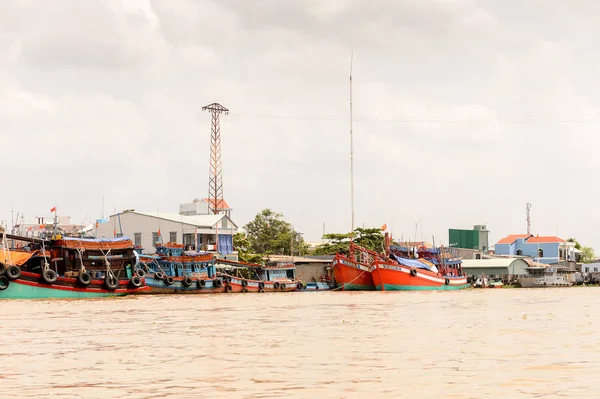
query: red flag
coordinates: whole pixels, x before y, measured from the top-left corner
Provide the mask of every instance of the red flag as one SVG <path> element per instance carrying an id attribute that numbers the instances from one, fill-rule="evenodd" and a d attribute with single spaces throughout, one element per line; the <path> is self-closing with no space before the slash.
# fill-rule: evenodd
<path id="1" fill-rule="evenodd" d="M 55 207 L 51 208 L 50 212 L 56 212 L 56 207 L 54 206 Z"/>
<path id="2" fill-rule="evenodd" d="M 117 233 L 116 232 L 116 227 L 113 231 L 113 234 L 115 238 Z"/>
<path id="3" fill-rule="evenodd" d="M 99 224 L 97 221 L 95 224 L 96 230 L 99 226 Z"/>
<path id="4" fill-rule="evenodd" d="M 40 227 L 40 229 L 44 229 L 45 228 L 45 224 L 41 224 Z"/>
<path id="5" fill-rule="evenodd" d="M 159 227 L 158 232 L 158 236 L 161 236 L 161 232 Z"/>

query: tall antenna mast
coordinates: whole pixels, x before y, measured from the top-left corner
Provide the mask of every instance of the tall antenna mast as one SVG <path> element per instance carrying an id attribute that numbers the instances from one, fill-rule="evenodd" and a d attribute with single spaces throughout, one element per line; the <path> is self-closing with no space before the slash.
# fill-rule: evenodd
<path id="1" fill-rule="evenodd" d="M 531 203 L 527 203 L 526 206 L 526 212 L 527 230 L 527 234 L 530 235 L 530 226 L 531 222 L 530 217 Z"/>
<path id="2" fill-rule="evenodd" d="M 213 214 L 218 214 L 222 208 L 223 196 L 222 166 L 221 147 L 220 124 L 220 113 L 228 114 L 230 110 L 217 103 L 213 103 L 203 107 L 201 109 L 210 111 L 212 116 L 211 125 L 211 136 L 210 159 L 208 205 Z"/>
<path id="3" fill-rule="evenodd" d="M 350 72 L 349 81 L 350 97 L 349 95 L 350 101 L 350 164 L 351 186 L 351 221 L 352 225 L 351 234 L 351 240 L 353 240 L 355 227 L 354 197 L 354 187 L 353 164 L 354 157 L 353 144 L 353 120 L 352 97 L 352 72 L 353 52 L 351 53 Z"/>

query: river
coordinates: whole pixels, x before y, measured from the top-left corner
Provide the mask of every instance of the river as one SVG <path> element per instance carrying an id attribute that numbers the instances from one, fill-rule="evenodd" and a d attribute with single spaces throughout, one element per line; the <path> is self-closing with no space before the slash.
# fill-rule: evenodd
<path id="1" fill-rule="evenodd" d="M 549 289 L 495 289 L 452 292 L 339 292 L 165 296 L 134 297 L 93 300 L 57 300 L 1 301 L 0 398 L 9 398 L 341 398 L 521 398 L 600 397 L 598 374 L 600 370 L 599 287 L 576 287 Z"/>

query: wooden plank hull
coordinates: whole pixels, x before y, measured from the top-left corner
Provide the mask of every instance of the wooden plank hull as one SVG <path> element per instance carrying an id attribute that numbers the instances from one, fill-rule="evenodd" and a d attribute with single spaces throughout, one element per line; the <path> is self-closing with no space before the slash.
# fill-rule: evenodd
<path id="1" fill-rule="evenodd" d="M 27 272 L 22 272 L 21 277 L 14 280 L 10 280 L 6 289 L 0 290 L 0 299 L 41 299 L 64 298 L 94 298 L 124 296 L 130 294 L 147 290 L 147 287 L 133 288 L 128 288 L 129 280 L 119 280 L 119 288 L 113 291 L 108 290 L 104 288 L 102 280 L 93 280 L 89 286 L 85 287 L 78 286 L 77 279 L 71 278 L 59 277 L 55 284 L 48 284 L 43 282 L 40 274 Z"/>
<path id="2" fill-rule="evenodd" d="M 299 282 L 295 281 L 264 281 L 245 279 L 232 276 L 224 277 L 226 287 L 225 292 L 238 293 L 255 292 L 253 293 L 272 292 L 285 292 L 298 291 L 298 286 Z M 230 291 L 226 286 L 231 286 Z"/>
<path id="3" fill-rule="evenodd" d="M 205 285 L 204 287 L 199 286 L 197 279 L 192 280 L 192 285 L 188 287 L 183 286 L 183 278 L 174 278 L 174 282 L 171 286 L 166 284 L 163 279 L 158 279 L 151 275 L 144 277 L 145 282 L 149 289 L 138 293 L 141 295 L 164 294 L 208 294 L 221 293 L 225 292 L 225 285 L 223 284 L 219 287 L 217 287 L 212 279 L 204 279 Z"/>
<path id="4" fill-rule="evenodd" d="M 376 289 L 380 291 L 430 290 L 457 290 L 469 287 L 466 276 L 443 276 L 431 271 L 423 269 L 413 269 L 404 265 L 390 264 L 380 262 L 376 262 L 373 267 L 372 271 L 373 279 Z M 416 271 L 411 273 L 411 269 Z"/>
<path id="5" fill-rule="evenodd" d="M 333 260 L 332 267 L 336 287 L 346 290 L 354 291 L 355 290 L 375 290 L 375 287 L 372 275 L 369 267 L 344 257 L 337 257 Z"/>

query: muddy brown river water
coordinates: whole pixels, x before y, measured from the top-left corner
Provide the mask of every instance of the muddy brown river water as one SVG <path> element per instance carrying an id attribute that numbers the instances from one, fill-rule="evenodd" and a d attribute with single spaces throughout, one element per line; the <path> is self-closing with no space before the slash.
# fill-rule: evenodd
<path id="1" fill-rule="evenodd" d="M 134 297 L 94 300 L 52 300 L 0 301 L 0 398 L 441 398 L 555 398 L 600 397 L 600 287 L 547 289 L 496 289 L 455 292 L 338 292 Z"/>

